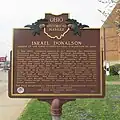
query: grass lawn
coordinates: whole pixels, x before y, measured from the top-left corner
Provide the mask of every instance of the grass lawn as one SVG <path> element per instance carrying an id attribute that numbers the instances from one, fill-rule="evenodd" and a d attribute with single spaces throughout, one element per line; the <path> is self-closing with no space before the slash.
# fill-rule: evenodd
<path id="1" fill-rule="evenodd" d="M 118 85 L 107 85 L 106 88 L 106 97 L 102 99 L 93 99 L 95 98 L 89 99 L 77 99 L 76 101 L 72 101 L 67 103 L 63 105 L 63 110 L 62 119 L 60 120 L 120 120 L 120 86 Z M 50 105 L 47 103 L 32 99 L 30 102 L 27 106 L 23 113 L 18 120 L 51 120 L 50 111 Z"/>
<path id="2" fill-rule="evenodd" d="M 117 75 L 113 75 L 115 76 L 107 76 L 106 79 L 108 81 L 120 81 L 120 77 Z"/>

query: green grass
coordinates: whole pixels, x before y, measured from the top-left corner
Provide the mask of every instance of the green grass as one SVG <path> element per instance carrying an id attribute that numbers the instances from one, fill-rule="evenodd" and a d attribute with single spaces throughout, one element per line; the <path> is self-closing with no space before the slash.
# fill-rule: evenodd
<path id="1" fill-rule="evenodd" d="M 50 117 L 50 110 L 49 112 L 50 107 L 49 109 L 50 105 L 48 103 L 39 101 L 35 99 L 34 101 L 34 99 L 30 101 L 27 106 L 23 112 L 23 113 L 18 120 L 51 120 Z"/>
<path id="2" fill-rule="evenodd" d="M 108 81 L 120 81 L 120 77 L 117 75 L 113 75 L 115 76 L 107 76 L 106 79 Z"/>
<path id="3" fill-rule="evenodd" d="M 71 101 L 63 105 L 63 112 L 61 120 L 120 120 L 120 86 L 118 85 L 107 85 L 106 90 L 106 94 L 105 98 L 95 99 L 96 98 L 82 99 L 78 99 L 75 101 Z M 25 110 L 19 119 L 20 120 L 51 120 L 50 111 L 50 106 L 48 103 L 37 101 L 39 100 L 32 100 L 27 106 Z"/>

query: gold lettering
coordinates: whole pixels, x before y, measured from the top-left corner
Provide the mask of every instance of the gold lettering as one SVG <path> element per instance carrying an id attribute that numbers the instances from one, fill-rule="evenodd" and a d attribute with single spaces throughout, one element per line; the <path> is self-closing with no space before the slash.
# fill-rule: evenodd
<path id="1" fill-rule="evenodd" d="M 50 22 L 63 22 L 64 19 L 61 17 L 51 17 L 50 20 Z"/>
<path id="2" fill-rule="evenodd" d="M 64 41 L 66 42 L 62 41 L 54 41 L 54 45 L 79 45 L 83 44 L 79 41 Z"/>
<path id="3" fill-rule="evenodd" d="M 32 41 L 32 45 L 49 45 L 49 42 L 47 41 Z"/>

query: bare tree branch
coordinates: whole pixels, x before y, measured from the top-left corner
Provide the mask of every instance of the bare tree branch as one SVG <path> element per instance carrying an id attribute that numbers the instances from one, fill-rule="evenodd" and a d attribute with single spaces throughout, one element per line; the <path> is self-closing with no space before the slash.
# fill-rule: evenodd
<path id="1" fill-rule="evenodd" d="M 105 18 L 109 17 L 110 13 L 111 15 L 112 9 L 116 4 L 120 4 L 120 0 L 97 0 L 101 3 L 106 4 L 105 8 L 103 9 L 105 10 L 102 10 L 98 9 L 98 10 Z M 115 12 L 116 16 L 115 20 L 111 21 L 112 22 L 115 24 L 117 33 L 118 33 L 119 36 L 120 34 L 120 8 L 117 8 L 116 13 Z M 104 21 L 103 19 L 102 21 Z"/>

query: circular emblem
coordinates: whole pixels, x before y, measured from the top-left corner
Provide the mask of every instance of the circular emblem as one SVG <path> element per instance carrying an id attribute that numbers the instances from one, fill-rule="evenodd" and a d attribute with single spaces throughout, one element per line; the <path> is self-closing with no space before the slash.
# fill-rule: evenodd
<path id="1" fill-rule="evenodd" d="M 18 87 L 17 90 L 18 93 L 24 93 L 24 88 L 22 87 Z"/>

